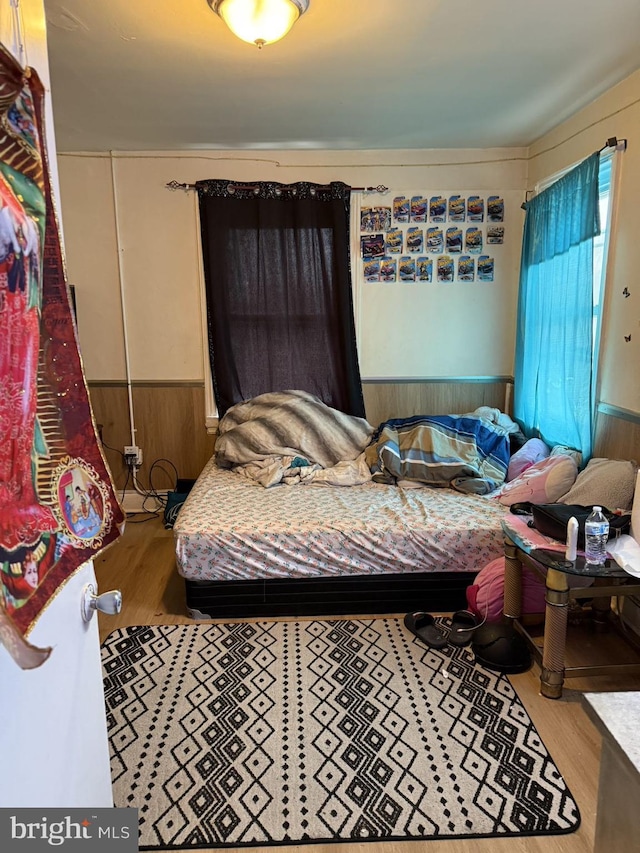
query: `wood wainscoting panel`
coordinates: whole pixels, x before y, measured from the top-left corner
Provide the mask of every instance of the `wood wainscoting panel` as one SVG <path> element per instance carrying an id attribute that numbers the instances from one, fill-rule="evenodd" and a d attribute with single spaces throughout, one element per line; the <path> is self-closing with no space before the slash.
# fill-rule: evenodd
<path id="1" fill-rule="evenodd" d="M 381 382 L 362 380 L 367 421 L 375 426 L 387 419 L 417 415 L 437 415 L 460 414 L 471 412 L 480 406 L 487 406 L 509 412 L 511 395 L 511 381 L 501 378 L 484 382 L 466 382 L 462 380 L 440 381 Z"/>
<path id="2" fill-rule="evenodd" d="M 606 412 L 600 410 L 597 414 L 595 439 L 593 456 L 600 458 L 634 460 L 640 463 L 640 415 L 634 416 L 627 416 L 623 413 L 617 417 L 612 411 Z"/>
<path id="3" fill-rule="evenodd" d="M 171 462 L 180 478 L 195 479 L 213 453 L 215 436 L 208 434 L 205 426 L 204 387 L 202 383 L 188 382 L 132 382 L 132 393 L 136 442 L 143 452 L 143 464 L 138 474 L 138 481 L 143 488 L 151 488 L 161 491 L 175 488 L 175 475 Z M 118 489 L 133 489 L 133 484 L 127 481 L 127 471 L 122 454 L 124 446 L 132 443 L 127 388 L 125 382 L 88 382 L 96 422 L 102 425 L 103 449 Z M 153 465 L 152 482 L 148 478 Z"/>
<path id="4" fill-rule="evenodd" d="M 127 476 L 127 472 L 123 460 L 123 449 L 125 445 L 129 445 L 131 440 L 127 387 L 124 382 L 111 382 L 97 383 L 88 382 L 89 395 L 96 423 L 102 442 L 102 449 L 117 489 L 124 489 Z"/>

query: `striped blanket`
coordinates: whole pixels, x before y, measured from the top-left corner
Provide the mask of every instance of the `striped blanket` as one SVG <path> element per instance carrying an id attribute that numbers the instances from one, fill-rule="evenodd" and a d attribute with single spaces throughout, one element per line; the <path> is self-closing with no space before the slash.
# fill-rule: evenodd
<path id="1" fill-rule="evenodd" d="M 348 415 L 330 407 L 312 394 L 302 391 L 269 392 L 235 405 L 228 410 L 220 422 L 215 448 L 218 464 L 229 467 L 279 458 L 296 459 L 297 467 L 316 464 L 325 470 L 341 462 L 355 460 L 366 448 L 374 429 L 366 420 Z"/>
<path id="2" fill-rule="evenodd" d="M 505 430 L 478 417 L 448 415 L 444 416 L 418 416 L 385 421 L 378 428 L 366 452 L 366 457 L 374 481 L 385 483 L 396 483 L 400 480 L 416 481 L 435 486 L 449 486 L 465 492 L 485 494 L 493 490 L 505 481 L 509 457 L 509 442 Z"/>

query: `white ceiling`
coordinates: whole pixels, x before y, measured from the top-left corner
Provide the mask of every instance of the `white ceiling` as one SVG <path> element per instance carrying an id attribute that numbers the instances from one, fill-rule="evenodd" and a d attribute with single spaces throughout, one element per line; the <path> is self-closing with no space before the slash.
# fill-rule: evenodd
<path id="1" fill-rule="evenodd" d="M 527 145 L 640 67 L 640 0 L 311 0 L 309 10 L 282 41 L 260 50 L 235 38 L 204 0 L 45 0 L 57 144 L 60 151 L 157 150 L 217 148 L 283 148 L 344 149 L 463 148 Z"/>

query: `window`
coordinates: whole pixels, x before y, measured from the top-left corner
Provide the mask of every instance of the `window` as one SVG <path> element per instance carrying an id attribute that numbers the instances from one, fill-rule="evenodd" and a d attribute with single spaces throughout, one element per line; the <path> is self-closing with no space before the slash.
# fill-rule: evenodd
<path id="1" fill-rule="evenodd" d="M 612 163 L 612 152 L 602 156 L 596 153 L 581 163 L 540 183 L 537 194 L 528 203 L 524 234 L 519 296 L 516 353 L 514 414 L 527 435 L 538 435 L 549 444 L 565 444 L 581 450 L 585 459 L 590 457 L 592 444 L 599 341 L 609 229 Z"/>
<path id="2" fill-rule="evenodd" d="M 338 182 L 325 185 L 302 183 L 287 185 L 265 182 L 254 184 L 213 180 L 197 182 L 199 202 L 209 355 L 216 405 L 221 415 L 234 404 L 267 392 L 297 389 L 314 394 L 326 404 L 356 417 L 364 415 L 353 323 L 348 238 L 350 187 Z"/>
<path id="3" fill-rule="evenodd" d="M 610 149 L 600 155 L 598 176 L 599 188 L 599 207 L 600 233 L 593 238 L 593 328 L 594 356 L 598 353 L 595 347 L 599 335 L 606 274 L 606 262 L 610 224 L 610 201 L 612 189 L 612 181 L 614 157 L 616 149 Z M 536 194 L 550 186 L 572 169 L 576 164 L 551 176 L 538 183 L 535 188 Z"/>

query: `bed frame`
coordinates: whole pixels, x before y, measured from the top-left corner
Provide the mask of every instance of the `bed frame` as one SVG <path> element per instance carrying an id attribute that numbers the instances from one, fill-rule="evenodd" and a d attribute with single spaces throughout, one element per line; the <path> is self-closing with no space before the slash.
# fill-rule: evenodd
<path id="1" fill-rule="evenodd" d="M 333 577 L 232 581 L 196 581 L 185 579 L 187 608 L 191 618 L 200 619 L 293 616 L 406 613 L 421 610 L 432 612 L 449 612 L 466 607 L 466 588 L 472 584 L 476 576 L 475 572 L 437 572 L 423 573 L 364 575 L 356 577 Z"/>

